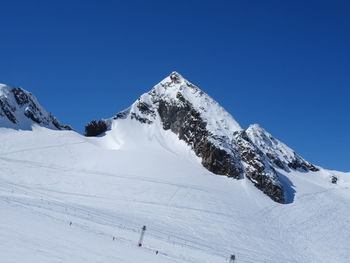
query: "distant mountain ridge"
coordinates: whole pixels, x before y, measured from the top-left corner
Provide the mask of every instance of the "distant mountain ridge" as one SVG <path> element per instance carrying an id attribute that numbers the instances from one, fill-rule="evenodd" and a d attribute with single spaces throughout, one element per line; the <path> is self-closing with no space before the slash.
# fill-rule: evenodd
<path id="1" fill-rule="evenodd" d="M 52 129 L 56 129 L 60 130 L 65 129 L 71 129 L 70 127 L 65 125 L 61 125 L 57 119 L 51 114 L 46 111 L 38 102 L 34 95 L 27 91 L 21 88 L 11 87 L 0 83 L 0 127 L 4 127 L 18 129 L 31 129 L 33 125 L 37 125 Z"/>
<path id="2" fill-rule="evenodd" d="M 245 176 L 259 189 L 275 201 L 281 203 L 286 203 L 286 190 L 280 178 L 279 169 L 288 170 L 297 170 L 306 172 L 319 170 L 316 166 L 305 160 L 291 149 L 256 124 L 251 126 L 246 130 L 242 129 L 235 119 L 214 100 L 194 85 L 185 79 L 178 72 L 173 72 L 150 91 L 140 96 L 128 109 L 117 114 L 110 119 L 94 120 L 85 126 L 85 136 L 98 136 L 113 128 L 114 123 L 128 119 L 132 119 L 145 125 L 156 125 L 165 130 L 170 130 L 177 135 L 180 140 L 185 141 L 202 161 L 202 165 L 213 173 L 239 179 Z"/>

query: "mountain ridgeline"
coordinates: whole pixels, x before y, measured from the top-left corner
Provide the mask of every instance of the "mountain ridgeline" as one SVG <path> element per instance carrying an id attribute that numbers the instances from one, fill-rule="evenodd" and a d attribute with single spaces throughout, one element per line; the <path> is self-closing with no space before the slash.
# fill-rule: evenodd
<path id="1" fill-rule="evenodd" d="M 25 130 L 30 129 L 34 124 L 48 128 L 62 130 L 71 130 L 70 126 L 61 125 L 57 119 L 51 114 L 46 112 L 44 108 L 40 106 L 35 97 L 29 92 L 21 88 L 7 86 L 7 85 L 0 84 L 0 127 L 12 128 Z"/>
<path id="2" fill-rule="evenodd" d="M 306 172 L 311 171 L 318 171 L 317 167 L 305 160 L 283 143 L 276 139 L 262 128 L 255 124 L 244 131 L 231 115 L 209 96 L 197 87 L 186 80 L 178 73 L 174 72 L 158 84 L 150 91 L 144 94 L 126 110 L 109 119 L 93 120 L 85 126 L 85 136 L 97 136 L 102 135 L 107 131 L 113 129 L 113 122 L 123 121 L 125 119 L 132 119 L 145 125 L 157 125 L 160 129 L 169 130 L 177 135 L 179 139 L 188 144 L 197 156 L 201 158 L 203 166 L 213 173 L 239 179 L 246 177 L 259 189 L 273 200 L 280 203 L 286 203 L 286 190 L 283 184 L 278 170 L 283 169 L 284 171 L 297 170 Z"/>

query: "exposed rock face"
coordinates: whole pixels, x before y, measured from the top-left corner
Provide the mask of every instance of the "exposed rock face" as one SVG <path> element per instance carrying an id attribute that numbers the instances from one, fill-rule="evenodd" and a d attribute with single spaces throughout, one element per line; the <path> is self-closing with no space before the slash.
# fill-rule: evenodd
<path id="1" fill-rule="evenodd" d="M 277 202 L 282 203 L 284 202 L 284 191 L 283 187 L 280 183 L 277 176 L 276 171 L 266 156 L 249 138 L 246 131 L 239 131 L 234 134 L 235 138 L 233 139 L 238 146 L 237 150 L 243 163 L 245 168 L 244 171 L 246 176 L 252 181 L 254 185 L 266 194 L 272 199 Z"/>
<path id="2" fill-rule="evenodd" d="M 91 137 L 92 136 L 97 136 L 103 133 L 107 130 L 107 125 L 105 121 L 101 120 L 98 121 L 94 120 L 90 122 L 85 126 L 85 136 Z"/>
<path id="3" fill-rule="evenodd" d="M 46 127 L 56 129 L 65 129 L 70 130 L 70 127 L 61 125 L 56 118 L 52 115 L 46 112 L 39 104 L 34 96 L 30 93 L 21 88 L 15 88 L 0 84 L 0 127 L 6 127 L 24 129 L 29 129 L 33 123 Z"/>
<path id="4" fill-rule="evenodd" d="M 10 105 L 6 99 L 0 98 L 0 105 L 1 109 L 0 114 L 1 117 L 7 117 L 7 119 L 13 123 L 17 123 L 17 120 L 13 113 L 16 109 L 14 106 Z"/>
<path id="5" fill-rule="evenodd" d="M 337 177 L 333 175 L 332 177 L 331 175 L 331 183 L 333 184 L 337 184 L 338 178 L 339 177 Z"/>
<path id="6" fill-rule="evenodd" d="M 147 93 L 142 95 L 129 109 L 116 115 L 112 119 L 90 122 L 86 127 L 89 131 L 89 136 L 96 136 L 111 128 L 111 122 L 127 118 L 134 119 L 146 125 L 158 125 L 165 130 L 169 130 L 178 135 L 179 139 L 184 141 L 190 146 L 197 156 L 202 158 L 202 165 L 213 173 L 239 179 L 245 176 L 251 180 L 255 186 L 275 201 L 281 203 L 285 201 L 283 184 L 279 181 L 277 169 L 282 169 L 286 171 L 290 169 L 298 169 L 302 171 L 317 171 L 316 167 L 306 161 L 285 145 L 273 137 L 257 125 L 251 125 L 247 130 L 243 130 L 230 114 L 228 113 L 210 97 L 198 88 L 184 79 L 178 73 L 174 72 Z"/>
<path id="7" fill-rule="evenodd" d="M 192 106 L 190 102 L 183 98 L 182 94 L 177 92 L 177 97 L 181 102 L 181 104 L 160 100 L 158 103 L 158 113 L 162 122 L 164 130 L 170 129 L 173 132 L 178 135 L 179 139 L 184 141 L 191 146 L 197 156 L 201 157 L 203 166 L 209 170 L 216 174 L 230 176 L 228 177 L 240 178 L 242 171 L 239 163 L 235 162 L 235 158 L 222 149 L 214 145 L 214 143 L 209 140 L 209 132 L 206 128 L 206 122 L 204 122 L 200 115 Z"/>

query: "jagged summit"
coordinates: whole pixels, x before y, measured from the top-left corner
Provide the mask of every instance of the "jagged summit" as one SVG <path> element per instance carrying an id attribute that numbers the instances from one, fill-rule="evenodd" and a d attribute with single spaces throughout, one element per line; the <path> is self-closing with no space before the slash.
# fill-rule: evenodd
<path id="1" fill-rule="evenodd" d="M 182 76 L 182 75 L 175 71 L 173 71 L 167 78 L 163 80 L 162 83 L 163 81 L 168 82 L 168 80 L 165 80 L 168 78 L 170 79 L 170 81 L 176 84 L 178 84 L 184 82 L 185 80 Z"/>
<path id="2" fill-rule="evenodd" d="M 185 79 L 177 72 L 173 72 L 154 87 L 148 92 L 140 96 L 128 109 L 117 114 L 109 119 L 95 120 L 86 125 L 85 130 L 86 136 L 98 136 L 111 129 L 120 122 L 127 120 L 136 121 L 150 127 L 172 132 L 177 135 L 178 139 L 184 141 L 202 161 L 202 165 L 210 171 L 217 174 L 240 179 L 245 177 L 252 181 L 254 185 L 277 202 L 284 203 L 287 199 L 285 195 L 285 187 L 279 178 L 278 168 L 283 170 L 296 169 L 302 171 L 317 171 L 316 167 L 306 161 L 284 144 L 273 137 L 258 125 L 252 125 L 246 130 L 242 129 L 233 117 L 214 100 L 196 86 Z"/>
<path id="3" fill-rule="evenodd" d="M 62 126 L 59 122 L 54 116 L 50 114 L 39 104 L 37 100 L 33 94 L 21 88 L 11 87 L 4 84 L 0 84 L 0 127 L 19 129 L 28 130 L 26 129 L 31 129 L 34 124 L 52 129 L 72 129 L 68 126 Z"/>
<path id="4" fill-rule="evenodd" d="M 159 81 L 158 85 L 161 84 L 165 85 L 174 84 L 185 84 L 186 82 L 189 83 L 181 74 L 175 71 L 174 71 L 171 73 L 160 82 Z"/>

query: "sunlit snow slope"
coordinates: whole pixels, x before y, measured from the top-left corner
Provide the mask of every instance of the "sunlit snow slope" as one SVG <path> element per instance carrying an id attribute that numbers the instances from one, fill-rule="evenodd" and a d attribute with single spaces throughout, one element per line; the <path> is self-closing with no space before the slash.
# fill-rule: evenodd
<path id="1" fill-rule="evenodd" d="M 85 262 L 145 262 L 166 263 L 170 262 L 213 263 L 227 262 L 230 255 L 235 254 L 238 262 L 311 263 L 333 262 L 342 263 L 350 262 L 350 174 L 323 170 L 305 173 L 280 171 L 284 185 L 289 183 L 293 200 L 290 204 L 278 204 L 253 186 L 248 179 L 237 180 L 212 174 L 202 167 L 201 162 L 184 142 L 179 140 L 174 133 L 159 129 L 153 130 L 134 119 L 119 120 L 114 128 L 103 137 L 86 138 L 72 131 L 58 131 L 37 127 L 32 131 L 22 131 L 0 128 L 0 262 L 43 262 Z M 143 247 L 136 247 L 142 225 L 147 227 Z M 330 178 L 334 173 L 339 177 L 338 184 L 331 184 Z"/>

